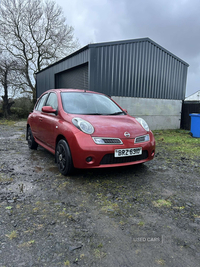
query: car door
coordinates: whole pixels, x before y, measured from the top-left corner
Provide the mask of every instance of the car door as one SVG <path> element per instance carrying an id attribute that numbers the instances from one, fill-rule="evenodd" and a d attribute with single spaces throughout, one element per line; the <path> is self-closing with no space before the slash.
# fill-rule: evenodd
<path id="1" fill-rule="evenodd" d="M 38 101 L 30 118 L 30 126 L 34 137 L 35 137 L 40 140 L 41 126 L 41 116 L 42 108 L 44 105 L 46 101 L 47 97 L 48 94 L 44 94 Z"/>
<path id="2" fill-rule="evenodd" d="M 40 116 L 41 118 L 40 124 L 41 123 L 40 127 L 41 131 L 40 136 L 40 140 L 48 146 L 52 148 L 55 148 L 55 142 L 57 131 L 56 131 L 58 124 L 58 118 L 57 114 L 53 113 L 48 113 L 42 112 Z M 50 93 L 49 93 L 45 106 L 51 106 L 53 109 L 58 110 L 58 102 L 56 93 L 52 92 Z"/>

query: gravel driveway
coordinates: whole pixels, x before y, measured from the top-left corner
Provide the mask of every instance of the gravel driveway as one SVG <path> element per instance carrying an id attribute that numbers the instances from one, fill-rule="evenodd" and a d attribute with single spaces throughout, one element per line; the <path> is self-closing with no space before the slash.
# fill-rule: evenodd
<path id="1" fill-rule="evenodd" d="M 200 172 L 199 161 L 200 157 L 192 161 L 186 157 L 177 160 L 176 154 L 168 152 L 158 141 L 156 156 L 154 160 L 143 165 L 130 167 L 95 170 L 77 170 L 73 175 L 65 177 L 59 174 L 57 167 L 54 162 L 54 157 L 40 146 L 36 151 L 29 150 L 25 138 L 25 124 L 21 123 L 14 126 L 0 125 L 0 267 L 9 267 L 30 266 L 39 267 L 82 266 L 125 267 L 144 266 L 195 267 L 200 266 Z"/>

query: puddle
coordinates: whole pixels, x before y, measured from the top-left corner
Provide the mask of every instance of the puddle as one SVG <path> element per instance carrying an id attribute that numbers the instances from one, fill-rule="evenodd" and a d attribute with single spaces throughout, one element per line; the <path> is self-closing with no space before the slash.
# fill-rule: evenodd
<path id="1" fill-rule="evenodd" d="M 9 136 L 1 137 L 0 136 L 0 140 L 4 139 L 8 139 L 6 140 L 10 139 L 14 139 L 21 138 L 23 133 L 19 133 L 21 134 L 16 134 L 12 136 L 7 137 Z"/>
<path id="2" fill-rule="evenodd" d="M 36 166 L 34 169 L 35 169 L 36 173 L 40 172 L 44 170 L 44 168 Z"/>
<path id="3" fill-rule="evenodd" d="M 58 173 L 58 168 L 56 164 L 55 166 L 49 167 L 48 170 L 54 173 Z"/>
<path id="4" fill-rule="evenodd" d="M 22 193 L 29 193 L 29 194 L 33 192 L 36 188 L 37 187 L 30 182 L 24 181 L 19 181 L 17 182 L 16 183 L 7 185 L 1 192 L 5 192 Z"/>
<path id="5" fill-rule="evenodd" d="M 25 127 L 26 127 L 27 123 L 27 121 L 21 121 L 16 123 L 15 122 L 14 126 Z"/>

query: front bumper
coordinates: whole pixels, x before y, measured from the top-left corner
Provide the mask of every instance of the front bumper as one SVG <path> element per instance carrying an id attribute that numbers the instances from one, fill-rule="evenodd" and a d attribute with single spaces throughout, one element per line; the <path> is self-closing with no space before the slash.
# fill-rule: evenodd
<path id="1" fill-rule="evenodd" d="M 111 167 L 124 166 L 142 163 L 153 159 L 155 152 L 155 140 L 152 132 L 149 132 L 150 137 L 150 141 L 136 144 L 134 143 L 134 139 L 128 138 L 121 139 L 124 144 L 119 144 L 111 145 L 113 144 L 105 145 L 96 145 L 91 136 L 80 132 L 75 135 L 69 144 L 72 156 L 73 162 L 75 168 L 100 168 Z M 114 153 L 115 149 L 137 148 L 138 147 L 142 147 L 142 155 L 115 158 Z"/>

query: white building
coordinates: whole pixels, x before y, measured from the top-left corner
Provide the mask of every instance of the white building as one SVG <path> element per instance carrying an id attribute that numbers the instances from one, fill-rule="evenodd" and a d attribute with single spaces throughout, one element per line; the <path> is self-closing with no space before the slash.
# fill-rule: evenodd
<path id="1" fill-rule="evenodd" d="M 185 101 L 200 101 L 200 90 L 191 95 L 186 98 L 185 97 Z"/>

